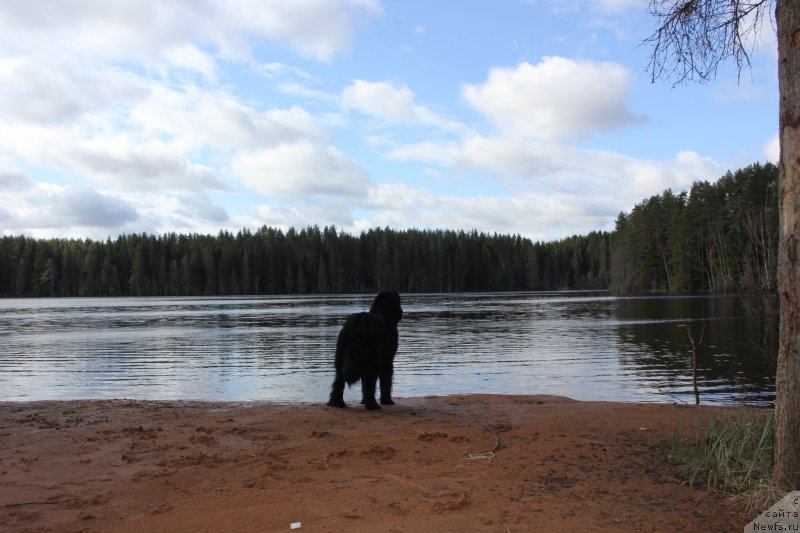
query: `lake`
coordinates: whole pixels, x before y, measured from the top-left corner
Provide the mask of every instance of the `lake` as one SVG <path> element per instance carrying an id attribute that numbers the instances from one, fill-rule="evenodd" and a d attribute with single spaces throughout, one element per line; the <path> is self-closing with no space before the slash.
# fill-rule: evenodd
<path id="1" fill-rule="evenodd" d="M 692 352 L 686 329 L 691 328 L 697 341 L 705 326 L 703 343 L 698 347 L 698 384 L 702 403 L 764 405 L 774 401 L 774 335 L 752 316 L 749 301 L 735 296 L 697 297 L 613 297 L 603 293 L 403 294 L 404 320 L 399 324 L 400 346 L 396 357 L 394 391 L 396 397 L 471 393 L 552 394 L 583 400 L 602 400 L 694 403 L 692 384 Z M 299 401 L 325 402 L 333 376 L 332 362 L 337 334 L 347 314 L 369 309 L 372 295 L 241 297 L 237 298 L 0 299 L 0 400 L 89 399 L 106 398 Z M 360 386 L 345 391 L 345 401 L 359 401 Z"/>

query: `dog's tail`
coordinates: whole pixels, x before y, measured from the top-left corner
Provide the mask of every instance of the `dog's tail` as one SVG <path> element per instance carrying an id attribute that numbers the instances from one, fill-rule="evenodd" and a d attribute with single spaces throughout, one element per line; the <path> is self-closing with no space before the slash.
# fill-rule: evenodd
<path id="1" fill-rule="evenodd" d="M 359 370 L 358 365 L 353 359 L 355 359 L 349 354 L 343 359 L 342 371 L 342 375 L 346 383 L 351 386 L 357 382 L 360 378 Z"/>
<path id="2" fill-rule="evenodd" d="M 368 355 L 370 350 L 369 341 L 371 334 L 369 316 L 366 312 L 352 316 L 341 332 L 337 344 L 336 360 L 340 363 L 341 374 L 347 384 L 352 385 L 360 379 L 363 369 L 367 363 L 365 359 Z"/>

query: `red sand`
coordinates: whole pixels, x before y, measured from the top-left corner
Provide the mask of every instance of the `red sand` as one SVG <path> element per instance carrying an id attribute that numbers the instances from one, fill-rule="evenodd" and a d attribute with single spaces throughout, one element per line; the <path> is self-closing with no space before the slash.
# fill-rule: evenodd
<path id="1" fill-rule="evenodd" d="M 289 531 L 292 523 L 301 522 L 300 531 L 501 531 L 739 531 L 752 519 L 723 496 L 688 487 L 658 441 L 714 409 L 655 404 L 579 402 L 560 397 L 473 395 L 399 399 L 397 405 L 372 413 L 356 405 L 344 410 L 309 404 L 298 405 L 123 401 L 0 403 L 0 531 L 164 531 Z"/>

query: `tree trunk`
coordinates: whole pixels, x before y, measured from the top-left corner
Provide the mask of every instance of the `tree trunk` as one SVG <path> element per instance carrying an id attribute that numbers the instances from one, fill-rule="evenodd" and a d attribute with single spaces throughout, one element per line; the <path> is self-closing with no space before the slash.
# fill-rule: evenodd
<path id="1" fill-rule="evenodd" d="M 794 0 L 779 0 L 776 12 L 778 35 L 780 101 L 779 127 L 780 131 L 779 222 L 778 290 L 780 301 L 780 327 L 776 385 L 776 428 L 774 481 L 777 486 L 788 491 L 800 489 L 800 3 Z"/>

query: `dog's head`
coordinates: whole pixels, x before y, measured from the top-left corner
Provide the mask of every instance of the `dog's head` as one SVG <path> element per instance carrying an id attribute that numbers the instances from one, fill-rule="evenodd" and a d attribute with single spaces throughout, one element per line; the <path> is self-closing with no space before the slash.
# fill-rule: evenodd
<path id="1" fill-rule="evenodd" d="M 402 320 L 403 315 L 403 311 L 401 307 L 400 296 L 396 291 L 385 291 L 378 294 L 375 298 L 370 309 L 370 312 L 379 314 L 393 321 L 398 322 Z"/>

